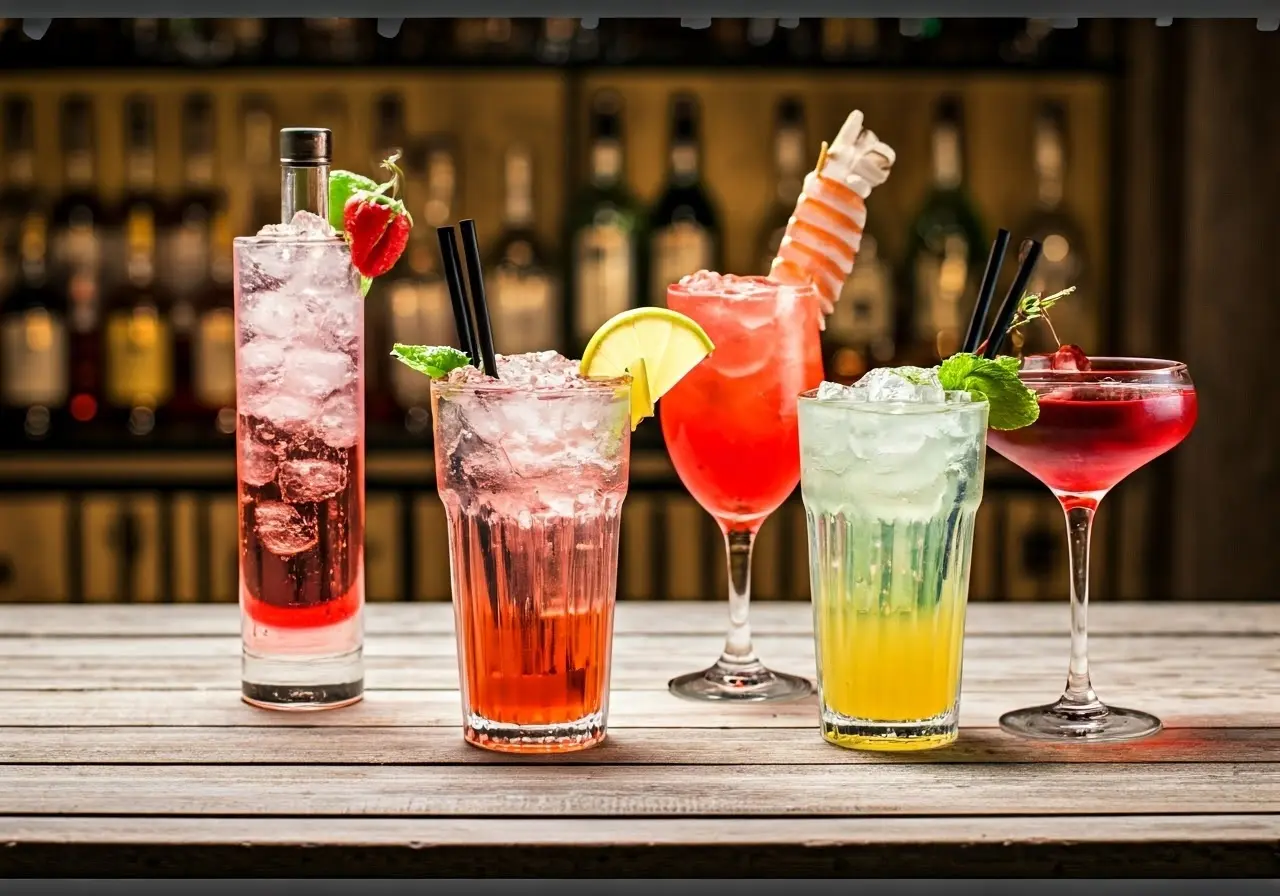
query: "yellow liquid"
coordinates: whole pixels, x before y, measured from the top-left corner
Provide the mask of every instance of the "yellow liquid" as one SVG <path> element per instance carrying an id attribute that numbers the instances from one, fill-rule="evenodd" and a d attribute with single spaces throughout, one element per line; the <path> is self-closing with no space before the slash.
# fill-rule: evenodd
<path id="1" fill-rule="evenodd" d="M 856 610 L 856 602 L 836 600 L 824 607 L 819 626 L 819 673 L 824 707 L 844 717 L 875 722 L 916 722 L 944 715 L 956 705 L 960 685 L 964 620 L 963 599 L 946 593 L 938 604 L 921 611 L 913 608 L 894 611 Z M 879 746 L 883 749 L 922 749 L 953 741 L 955 735 L 908 738 L 834 736 L 829 738 L 848 746 Z"/>

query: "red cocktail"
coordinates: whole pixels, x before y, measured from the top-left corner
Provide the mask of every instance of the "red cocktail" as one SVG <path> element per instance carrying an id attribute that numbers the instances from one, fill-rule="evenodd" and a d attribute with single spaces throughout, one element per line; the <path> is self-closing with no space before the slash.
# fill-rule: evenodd
<path id="1" fill-rule="evenodd" d="M 716 349 L 663 398 L 659 412 L 666 445 L 679 476 L 694 498 L 716 519 L 725 534 L 729 559 L 731 629 L 721 659 L 709 669 L 675 679 L 670 686 L 677 695 L 699 699 L 774 700 L 805 696 L 812 688 L 807 680 L 770 671 L 753 655 L 748 617 L 750 557 L 753 540 L 764 520 L 786 500 L 799 482 L 797 396 L 822 382 L 817 295 L 812 288 L 780 285 L 762 277 L 737 277 L 701 272 L 669 287 L 668 306 L 700 323 Z"/>
<path id="2" fill-rule="evenodd" d="M 1014 711 L 1001 718 L 1001 725 L 1015 734 L 1050 739 L 1125 740 L 1158 732 L 1162 723 L 1149 714 L 1102 704 L 1090 686 L 1087 658 L 1088 551 L 1092 518 L 1101 499 L 1123 478 L 1184 440 L 1197 418 L 1197 397 L 1185 364 L 1170 361 L 1103 357 L 1090 359 L 1085 369 L 1054 367 L 1057 356 L 1034 356 L 1024 361 L 1019 378 L 1039 396 L 1040 417 L 1033 425 L 1022 429 L 988 433 L 988 445 L 1045 483 L 1060 501 L 1066 513 L 1072 572 L 1072 654 L 1066 690 L 1057 704 Z"/>

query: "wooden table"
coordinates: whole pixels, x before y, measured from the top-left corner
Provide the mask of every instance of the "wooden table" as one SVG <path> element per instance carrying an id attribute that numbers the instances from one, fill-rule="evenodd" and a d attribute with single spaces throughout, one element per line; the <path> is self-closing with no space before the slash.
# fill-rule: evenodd
<path id="1" fill-rule="evenodd" d="M 235 606 L 0 606 L 0 875 L 458 875 L 462 876 L 1081 875 L 1280 875 L 1280 605 L 1098 605 L 1092 613 L 1094 680 L 1103 698 L 1155 711 L 1169 728 L 1150 740 L 1119 746 L 1045 745 L 1013 740 L 994 726 L 1001 711 L 1054 697 L 1062 685 L 1067 654 L 1066 606 L 987 604 L 970 608 L 960 740 L 952 749 L 913 755 L 859 754 L 829 746 L 818 737 L 814 699 L 791 705 L 726 707 L 683 702 L 665 692 L 667 678 L 711 660 L 720 648 L 726 614 L 721 603 L 619 606 L 609 741 L 598 749 L 554 759 L 504 757 L 468 747 L 461 740 L 451 615 L 445 605 L 374 605 L 368 610 L 367 700 L 351 709 L 291 716 L 252 709 L 238 701 L 238 632 Z M 759 651 L 770 665 L 813 674 L 809 606 L 763 604 L 752 609 Z"/>

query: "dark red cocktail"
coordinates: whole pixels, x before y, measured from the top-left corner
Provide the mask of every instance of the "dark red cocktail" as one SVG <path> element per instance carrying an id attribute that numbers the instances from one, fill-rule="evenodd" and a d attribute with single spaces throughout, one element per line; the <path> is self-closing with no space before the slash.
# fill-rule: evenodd
<path id="1" fill-rule="evenodd" d="M 988 443 L 1001 454 L 1036 477 L 1060 495 L 1099 497 L 1128 475 L 1181 442 L 1193 427 L 1197 414 L 1196 392 L 1191 386 L 1096 383 L 1067 386 L 1046 383 L 1044 387 L 1027 382 L 1039 394 L 1040 416 L 1034 425 L 1017 430 L 989 432 Z"/>
<path id="2" fill-rule="evenodd" d="M 1151 359 L 1087 358 L 1069 345 L 1054 355 L 1028 357 L 1018 374 L 1023 383 L 1038 395 L 1039 417 L 1032 425 L 1018 430 L 988 432 L 988 445 L 1045 483 L 1062 503 L 1066 516 L 1071 565 L 1072 649 L 1066 690 L 1056 704 L 1008 712 L 1000 719 L 1003 728 L 1020 735 L 1053 740 L 1117 741 L 1143 737 L 1161 730 L 1161 721 L 1147 713 L 1102 704 L 1090 684 L 1087 655 L 1088 556 L 1092 519 L 1099 502 L 1123 478 L 1180 443 L 1192 429 L 1197 417 L 1197 397 L 1185 364 Z"/>

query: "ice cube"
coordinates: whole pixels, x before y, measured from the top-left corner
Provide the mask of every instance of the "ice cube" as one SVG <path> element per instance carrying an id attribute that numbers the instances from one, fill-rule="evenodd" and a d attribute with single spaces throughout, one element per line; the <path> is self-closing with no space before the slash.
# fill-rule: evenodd
<path id="1" fill-rule="evenodd" d="M 247 436 L 243 439 L 241 452 L 240 477 L 245 484 L 254 487 L 260 487 L 268 484 L 276 478 L 277 458 L 274 450 L 251 436 Z"/>
<path id="2" fill-rule="evenodd" d="M 879 368 L 871 370 L 858 381 L 857 386 L 866 389 L 868 402 L 942 403 L 946 400 L 945 392 L 938 378 L 937 370 L 905 366 L 894 368 Z"/>
<path id="3" fill-rule="evenodd" d="M 346 486 L 347 476 L 345 468 L 339 464 L 319 459 L 302 459 L 281 462 L 276 479 L 282 498 L 289 503 L 317 502 L 327 500 L 338 494 Z"/>
<path id="4" fill-rule="evenodd" d="M 323 217 L 306 210 L 298 210 L 290 222 L 269 224 L 261 228 L 257 235 L 261 237 L 275 237 L 285 239 L 326 239 L 335 235 L 335 231 Z"/>
<path id="5" fill-rule="evenodd" d="M 303 328 L 302 321 L 305 305 L 284 288 L 269 292 L 259 293 L 250 298 L 242 298 L 239 314 L 239 324 L 242 334 L 249 338 L 262 338 L 280 340 L 295 338 Z"/>
<path id="6" fill-rule="evenodd" d="M 238 364 L 241 375 L 247 377 L 252 383 L 260 383 L 273 380 L 278 377 L 279 369 L 283 364 L 287 345 L 285 341 L 266 338 L 258 338 L 245 343 L 240 349 Z"/>
<path id="7" fill-rule="evenodd" d="M 827 381 L 823 381 L 817 389 L 815 398 L 819 401 L 850 400 L 857 394 L 858 390 L 854 388 L 837 383 Z"/>
<path id="8" fill-rule="evenodd" d="M 342 449 L 354 447 L 359 437 L 359 410 L 355 395 L 344 392 L 340 392 L 329 397 L 325 402 L 314 422 L 314 429 L 318 437 L 331 447 Z"/>
<path id="9" fill-rule="evenodd" d="M 295 396 L 265 392 L 247 396 L 245 412 L 263 418 L 283 432 L 295 433 L 305 429 L 316 415 L 318 407 L 316 403 Z"/>
<path id="10" fill-rule="evenodd" d="M 294 346 L 286 352 L 283 366 L 277 387 L 281 393 L 315 402 L 317 412 L 320 401 L 343 389 L 353 382 L 356 376 L 356 366 L 351 356 L 344 352 L 327 350 L 308 346 Z"/>
<path id="11" fill-rule="evenodd" d="M 308 519 L 296 508 L 283 502 L 269 501 L 259 503 L 253 507 L 255 531 L 260 544 L 272 553 L 282 557 L 290 557 L 313 548 L 318 542 L 317 528 L 313 520 Z"/>

